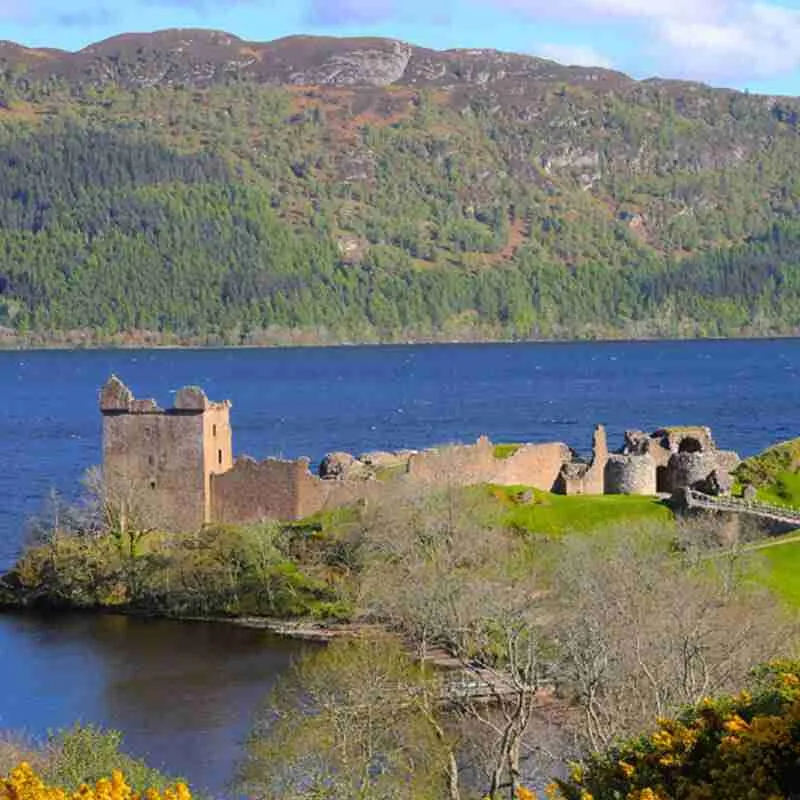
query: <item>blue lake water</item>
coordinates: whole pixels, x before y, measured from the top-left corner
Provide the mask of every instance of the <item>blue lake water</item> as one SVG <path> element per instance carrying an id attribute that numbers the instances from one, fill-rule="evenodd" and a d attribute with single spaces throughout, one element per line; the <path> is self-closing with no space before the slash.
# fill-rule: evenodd
<path id="1" fill-rule="evenodd" d="M 310 457 L 315 462 L 330 450 L 365 451 L 473 440 L 485 433 L 496 441 L 564 441 L 582 452 L 588 450 L 594 424 L 605 422 L 614 445 L 627 428 L 653 429 L 670 424 L 711 425 L 719 445 L 750 455 L 777 441 L 800 435 L 800 340 L 798 341 L 413 346 L 282 350 L 36 352 L 0 352 L 0 445 L 3 455 L 0 477 L 0 566 L 8 566 L 20 549 L 27 519 L 52 489 L 74 496 L 82 473 L 100 460 L 100 419 L 96 404 L 98 388 L 113 371 L 138 394 L 168 405 L 175 390 L 185 384 L 201 384 L 212 398 L 233 400 L 234 451 L 258 456 Z M 0 620 L 4 695 L 0 696 L 0 728 L 23 727 L 36 734 L 79 718 L 122 728 L 136 752 L 195 778 L 199 784 L 218 790 L 230 776 L 247 719 L 259 695 L 286 666 L 297 647 L 251 631 L 230 632 L 217 626 L 184 627 L 170 623 L 77 617 L 46 619 L 5 615 Z"/>

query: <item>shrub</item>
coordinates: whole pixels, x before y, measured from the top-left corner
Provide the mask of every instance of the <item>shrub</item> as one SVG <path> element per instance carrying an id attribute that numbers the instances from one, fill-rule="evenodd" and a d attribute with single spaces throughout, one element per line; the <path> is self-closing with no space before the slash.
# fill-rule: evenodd
<path id="1" fill-rule="evenodd" d="M 34 764 L 39 763 L 38 771 L 49 784 L 72 791 L 83 785 L 93 785 L 115 771 L 123 772 L 133 789 L 142 792 L 149 788 L 164 790 L 176 783 L 177 779 L 168 777 L 139 760 L 121 752 L 122 734 L 117 731 L 106 731 L 91 725 L 77 724 L 71 728 L 51 735 L 41 752 L 41 756 Z"/>
<path id="2" fill-rule="evenodd" d="M 312 563 L 308 570 L 286 553 L 292 541 L 276 526 L 210 527 L 194 534 L 151 534 L 134 556 L 112 534 L 88 535 L 78 532 L 57 532 L 47 541 L 27 549 L 5 582 L 13 591 L 12 599 L 25 605 L 41 604 L 53 607 L 142 609 L 171 616 L 236 616 L 257 615 L 287 617 L 313 616 L 319 618 L 348 616 L 349 610 L 334 581 L 337 572 Z"/>
<path id="3" fill-rule="evenodd" d="M 162 791 L 148 789 L 143 795 L 134 791 L 126 781 L 121 771 L 114 770 L 110 778 L 100 778 L 92 785 L 83 784 L 75 791 L 70 793 L 61 788 L 48 784 L 27 762 L 23 762 L 4 779 L 0 781 L 0 800 L 140 800 L 143 796 L 148 800 L 191 800 L 191 794 L 185 784 L 179 783 Z"/>
<path id="4" fill-rule="evenodd" d="M 797 796 L 800 785 L 800 766 L 797 755 L 800 744 L 800 662 L 777 662 L 757 670 L 754 691 L 715 700 L 708 699 L 673 719 L 660 720 L 654 734 L 629 741 L 574 766 L 570 780 L 559 781 L 551 788 L 550 797 L 568 800 L 712 800 L 719 798 L 730 800 L 757 798 L 772 800 Z"/>

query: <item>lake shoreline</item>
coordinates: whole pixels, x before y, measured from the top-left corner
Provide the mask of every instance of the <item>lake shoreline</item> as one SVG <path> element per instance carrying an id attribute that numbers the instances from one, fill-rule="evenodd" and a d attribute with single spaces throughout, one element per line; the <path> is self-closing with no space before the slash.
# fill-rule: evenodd
<path id="1" fill-rule="evenodd" d="M 344 623 L 326 622 L 310 619 L 283 619 L 271 617 L 244 616 L 238 617 L 183 615 L 173 615 L 140 609 L 102 606 L 93 607 L 57 606 L 44 603 L 31 604 L 19 601 L 0 600 L 0 615 L 39 615 L 51 617 L 82 615 L 89 617 L 118 616 L 128 618 L 181 623 L 223 625 L 267 632 L 281 638 L 319 644 L 326 644 L 341 638 L 357 638 L 371 632 L 376 633 L 386 631 L 382 626 L 366 622 L 348 622 Z"/>
<path id="2" fill-rule="evenodd" d="M 587 344 L 660 344 L 673 343 L 789 341 L 800 339 L 800 331 L 759 334 L 742 333 L 730 336 L 703 336 L 691 335 L 674 337 L 614 335 L 607 336 L 518 338 L 483 336 L 450 336 L 446 335 L 414 338 L 403 337 L 374 339 L 368 338 L 353 340 L 305 338 L 301 335 L 296 338 L 289 337 L 263 342 L 229 342 L 205 338 L 175 338 L 156 336 L 151 339 L 128 339 L 124 337 L 86 338 L 80 336 L 48 339 L 33 337 L 0 336 L 0 352 L 82 352 L 105 351 L 133 352 L 140 351 L 251 351 L 333 349 L 480 345 L 499 346 L 534 344 L 574 345 Z"/>

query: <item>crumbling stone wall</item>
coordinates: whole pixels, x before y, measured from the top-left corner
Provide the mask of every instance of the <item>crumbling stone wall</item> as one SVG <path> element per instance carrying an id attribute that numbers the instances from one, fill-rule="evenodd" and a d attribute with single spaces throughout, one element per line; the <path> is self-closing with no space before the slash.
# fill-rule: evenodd
<path id="1" fill-rule="evenodd" d="M 707 452 L 680 452 L 673 454 L 668 465 L 666 475 L 666 491 L 673 493 L 682 489 L 691 488 L 703 491 L 708 491 L 710 487 L 715 486 L 722 492 L 732 484 L 730 473 L 739 464 L 739 456 L 735 453 L 720 451 L 709 451 Z"/>
<path id="2" fill-rule="evenodd" d="M 266 520 L 292 521 L 306 518 L 325 510 L 339 507 L 373 497 L 384 487 L 376 480 L 324 480 L 310 473 L 308 459 L 293 461 L 270 459 L 258 462 L 248 457 L 238 458 L 232 469 L 223 474 L 212 476 L 212 519 L 216 522 L 228 524 L 256 523 Z"/>
<path id="3" fill-rule="evenodd" d="M 676 453 L 671 457 L 667 470 L 667 492 L 674 492 L 682 488 L 693 488 L 698 484 L 705 481 L 710 474 L 716 469 L 716 455 L 712 452 L 686 452 L 682 453 Z"/>
<path id="4" fill-rule="evenodd" d="M 663 448 L 672 453 L 710 452 L 717 449 L 710 428 L 703 426 L 691 426 L 689 427 L 673 427 L 660 429 L 651 436 L 658 440 Z"/>
<path id="5" fill-rule="evenodd" d="M 650 434 L 640 431 L 626 431 L 622 455 L 641 455 L 650 454 L 657 468 L 666 467 L 674 451 L 664 444 L 664 440 L 654 434 Z"/>
<path id="6" fill-rule="evenodd" d="M 493 443 L 486 437 L 482 437 L 473 445 L 455 445 L 429 450 L 415 454 L 409 459 L 408 474 L 411 480 L 422 483 L 435 483 L 459 485 L 466 485 L 488 481 L 497 469 Z"/>
<path id="7" fill-rule="evenodd" d="M 573 462 L 563 465 L 556 483 L 556 492 L 567 495 L 601 495 L 605 493 L 605 471 L 609 456 L 607 434 L 603 426 L 597 426 L 594 433 L 593 442 L 593 454 L 590 463 Z"/>
<path id="8" fill-rule="evenodd" d="M 266 519 L 293 520 L 298 519 L 301 503 L 302 485 L 305 480 L 314 480 L 308 470 L 308 462 L 271 459 L 260 462 L 245 457 L 237 459 L 231 471 L 212 477 L 212 519 L 216 522 L 234 524 L 259 522 Z"/>
<path id="9" fill-rule="evenodd" d="M 545 491 L 553 491 L 556 487 L 562 468 L 571 458 L 571 452 L 568 446 L 562 443 L 552 443 L 548 444 L 524 444 L 517 452 L 505 459 L 495 459 L 495 472 L 488 482 L 512 486 L 519 485 L 528 486 Z"/>
<path id="10" fill-rule="evenodd" d="M 553 491 L 563 466 L 571 457 L 570 449 L 564 444 L 558 443 L 521 445 L 515 453 L 506 458 L 495 458 L 493 442 L 482 436 L 475 445 L 453 446 L 411 454 L 408 467 L 408 480 L 424 483 L 437 483 L 459 485 L 471 485 L 481 483 L 494 483 L 502 485 L 523 485 L 547 491 Z"/>

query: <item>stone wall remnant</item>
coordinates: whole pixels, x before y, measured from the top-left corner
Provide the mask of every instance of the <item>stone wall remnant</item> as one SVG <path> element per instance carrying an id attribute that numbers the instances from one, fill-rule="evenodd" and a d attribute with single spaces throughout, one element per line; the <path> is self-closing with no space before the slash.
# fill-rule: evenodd
<path id="1" fill-rule="evenodd" d="M 596 426 L 593 438 L 592 459 L 587 463 L 574 460 L 563 466 L 556 484 L 556 492 L 567 495 L 601 495 L 605 493 L 605 471 L 609 456 L 606 429 L 602 426 Z"/>
<path id="2" fill-rule="evenodd" d="M 707 493 L 729 492 L 733 484 L 731 473 L 739 462 L 738 454 L 722 451 L 694 451 L 690 450 L 673 453 L 667 466 L 665 477 L 666 491 L 672 493 L 685 488 L 707 491 L 712 484 L 716 491 Z M 708 483 L 713 473 L 715 477 L 713 483 Z"/>
<path id="3" fill-rule="evenodd" d="M 121 412 L 125 412 L 129 411 L 134 398 L 131 391 L 116 375 L 112 375 L 100 391 L 99 402 L 101 412 L 106 413 Z"/>

